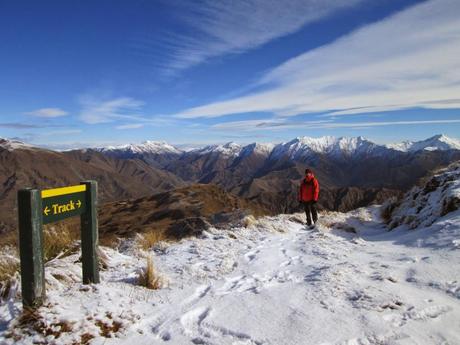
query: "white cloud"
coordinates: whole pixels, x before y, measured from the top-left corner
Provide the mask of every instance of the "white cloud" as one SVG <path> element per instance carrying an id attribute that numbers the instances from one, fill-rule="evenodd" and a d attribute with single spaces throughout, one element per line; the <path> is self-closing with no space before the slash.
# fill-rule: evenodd
<path id="1" fill-rule="evenodd" d="M 85 96 L 81 98 L 80 102 L 82 106 L 82 110 L 80 114 L 80 119 L 86 123 L 91 124 L 95 124 L 112 122 L 120 119 L 145 121 L 145 119 L 138 115 L 138 113 L 144 104 L 144 102 L 128 97 L 122 97 L 110 100 L 101 101 L 88 96 Z"/>
<path id="2" fill-rule="evenodd" d="M 188 28 L 188 35 L 165 33 L 161 39 L 160 49 L 156 48 L 159 39 L 138 42 L 138 46 L 143 54 L 147 54 L 154 58 L 162 54 L 167 62 L 162 66 L 171 71 L 182 70 L 203 62 L 211 58 L 231 53 L 240 53 L 257 47 L 275 39 L 297 31 L 307 24 L 321 19 L 338 10 L 354 5 L 363 0 L 321 0 L 293 0 L 287 1 L 267 0 L 225 1 L 205 0 L 198 3 L 194 2 L 183 2 L 173 5 L 176 17 Z"/>
<path id="3" fill-rule="evenodd" d="M 293 116 L 304 113 L 323 112 L 331 112 L 332 116 L 420 107 L 438 109 L 460 108 L 460 19 L 460 3 L 456 0 L 434 0 L 412 7 L 386 19 L 362 28 L 330 44 L 305 53 L 288 61 L 266 74 L 260 81 L 260 85 L 265 87 L 265 91 L 185 110 L 176 116 L 182 118 L 217 117 L 230 114 L 254 112 L 271 112 L 281 116 Z"/>
<path id="4" fill-rule="evenodd" d="M 42 108 L 40 109 L 25 113 L 25 114 L 39 117 L 43 117 L 52 118 L 65 116 L 69 113 L 59 108 Z"/>
<path id="5" fill-rule="evenodd" d="M 212 126 L 214 129 L 228 131 L 247 131 L 245 132 L 259 131 L 293 129 L 327 129 L 350 128 L 357 129 L 388 126 L 415 125 L 451 124 L 460 124 L 460 119 L 421 120 L 397 121 L 378 121 L 350 122 L 345 123 L 335 122 L 331 120 L 317 121 L 290 121 L 287 119 L 280 119 L 278 120 L 257 120 L 239 121 L 217 124 Z"/>
<path id="6" fill-rule="evenodd" d="M 136 123 L 138 124 L 128 124 L 116 126 L 115 128 L 121 130 L 132 129 L 136 129 L 144 127 L 144 124 L 140 123 Z"/>

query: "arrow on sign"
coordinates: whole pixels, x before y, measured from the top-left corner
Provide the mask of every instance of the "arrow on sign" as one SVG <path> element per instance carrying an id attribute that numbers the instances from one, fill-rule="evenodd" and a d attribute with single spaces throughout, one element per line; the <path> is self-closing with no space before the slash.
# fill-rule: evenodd
<path id="1" fill-rule="evenodd" d="M 50 211 L 50 210 L 47 205 L 44 210 L 44 213 L 47 217 Z"/>
<path id="2" fill-rule="evenodd" d="M 79 199 L 76 204 L 77 204 L 78 208 L 80 208 L 82 203 L 81 202 Z"/>

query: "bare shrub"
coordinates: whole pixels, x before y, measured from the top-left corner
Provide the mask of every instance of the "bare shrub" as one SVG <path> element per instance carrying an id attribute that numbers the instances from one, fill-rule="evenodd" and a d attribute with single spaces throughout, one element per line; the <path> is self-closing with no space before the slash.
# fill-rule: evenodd
<path id="1" fill-rule="evenodd" d="M 380 215 L 385 224 L 389 224 L 392 220 L 392 215 L 395 209 L 399 206 L 400 206 L 401 200 L 396 197 L 393 197 L 383 204 L 381 210 Z"/>
<path id="2" fill-rule="evenodd" d="M 159 275 L 156 270 L 153 262 L 153 258 L 150 254 L 146 259 L 147 260 L 146 265 L 140 272 L 138 278 L 138 284 L 147 288 L 156 290 L 161 288 L 163 285 L 163 279 Z"/>
<path id="3" fill-rule="evenodd" d="M 459 209 L 460 207 L 460 198 L 453 196 L 454 197 L 447 198 L 444 200 L 441 211 L 441 216 L 444 216 L 451 212 L 453 212 Z"/>

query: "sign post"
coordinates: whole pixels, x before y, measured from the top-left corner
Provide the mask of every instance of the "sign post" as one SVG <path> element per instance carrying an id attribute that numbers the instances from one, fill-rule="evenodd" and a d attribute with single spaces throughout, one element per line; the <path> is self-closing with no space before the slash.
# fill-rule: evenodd
<path id="1" fill-rule="evenodd" d="M 86 187 L 85 202 L 87 206 L 86 212 L 81 214 L 81 241 L 82 259 L 83 281 L 84 284 L 95 283 L 99 283 L 99 266 L 97 253 L 98 235 L 97 206 L 97 183 L 94 181 L 85 181 L 81 184 Z"/>
<path id="2" fill-rule="evenodd" d="M 18 191 L 18 211 L 21 271 L 21 281 L 23 305 L 27 308 L 34 308 L 40 306 L 43 302 L 45 298 L 44 256 L 43 251 L 42 211 L 40 192 L 35 189 L 25 189 Z"/>
<path id="3" fill-rule="evenodd" d="M 45 298 L 45 284 L 43 242 L 43 225 L 80 215 L 81 219 L 81 237 L 83 284 L 100 283 L 97 252 L 98 238 L 97 205 L 97 181 L 84 181 L 79 185 L 40 191 L 35 189 L 23 189 L 18 192 L 18 207 L 21 273 L 23 304 L 25 308 L 35 308 L 41 305 Z"/>

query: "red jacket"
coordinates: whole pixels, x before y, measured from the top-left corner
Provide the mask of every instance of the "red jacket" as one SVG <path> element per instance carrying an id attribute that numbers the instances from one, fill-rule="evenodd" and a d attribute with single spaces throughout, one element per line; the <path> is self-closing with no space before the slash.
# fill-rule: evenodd
<path id="1" fill-rule="evenodd" d="M 300 185 L 298 197 L 298 200 L 304 202 L 313 201 L 317 201 L 319 196 L 319 189 L 320 191 L 318 180 L 314 177 L 313 173 L 310 178 L 306 177 L 303 179 Z"/>

